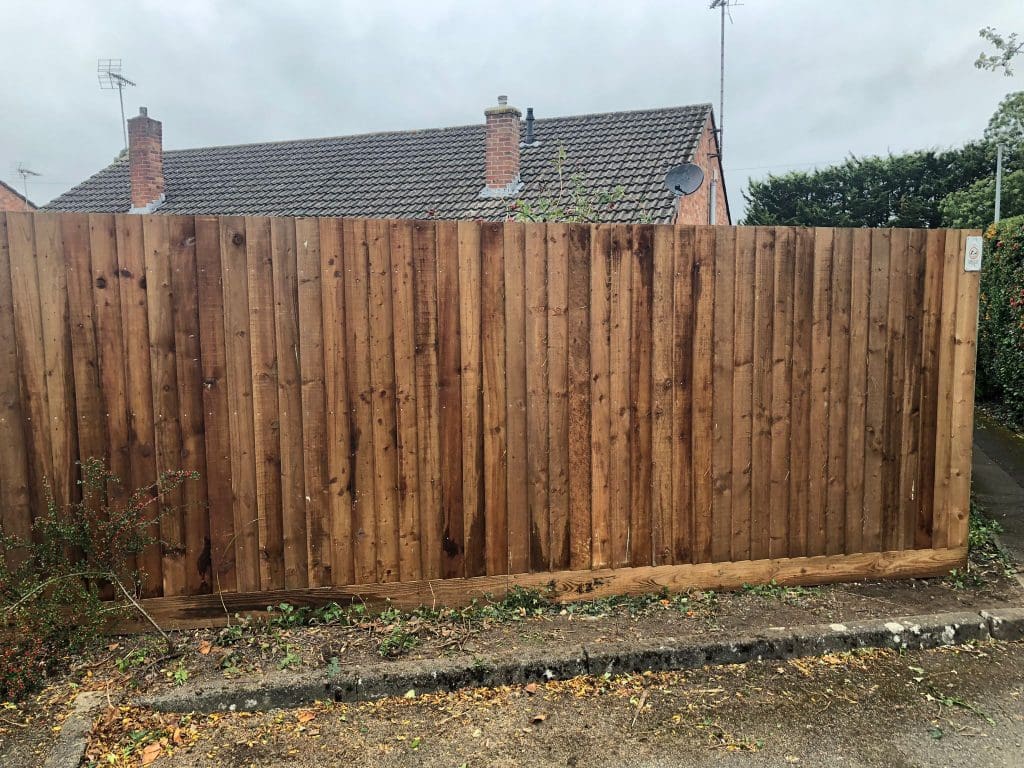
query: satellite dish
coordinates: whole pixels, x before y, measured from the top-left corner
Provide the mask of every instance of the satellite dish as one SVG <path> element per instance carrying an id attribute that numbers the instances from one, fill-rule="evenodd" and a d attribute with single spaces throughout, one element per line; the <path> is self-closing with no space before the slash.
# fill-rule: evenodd
<path id="1" fill-rule="evenodd" d="M 694 163 L 686 163 L 670 169 L 666 174 L 665 185 L 670 191 L 677 195 L 689 195 L 696 191 L 702 184 L 704 177 L 702 169 Z"/>

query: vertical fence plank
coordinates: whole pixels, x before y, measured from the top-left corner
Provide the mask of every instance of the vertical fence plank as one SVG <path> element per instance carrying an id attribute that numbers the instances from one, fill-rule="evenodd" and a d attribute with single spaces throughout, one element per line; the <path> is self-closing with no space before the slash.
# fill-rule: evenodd
<path id="1" fill-rule="evenodd" d="M 715 278 L 714 311 L 713 380 L 713 448 L 712 465 L 713 495 L 712 561 L 718 562 L 730 560 L 732 544 L 732 498 L 734 341 L 736 262 L 736 229 L 718 226 L 715 230 L 716 240 L 714 260 Z"/>
<path id="2" fill-rule="evenodd" d="M 526 352 L 525 263 L 525 233 L 522 223 L 506 222 L 504 226 L 504 248 L 503 252 L 505 296 L 506 332 L 505 342 L 507 410 L 507 491 L 509 566 L 511 574 L 530 571 L 530 523 L 528 501 L 527 463 L 528 459 L 526 401 L 527 395 Z"/>
<path id="3" fill-rule="evenodd" d="M 610 430 L 609 435 L 610 457 L 609 462 L 611 567 L 621 567 L 629 564 L 629 533 L 627 511 L 630 507 L 630 463 L 631 401 L 629 372 L 631 332 L 630 325 L 631 290 L 632 276 L 629 231 L 625 225 L 614 225 L 611 234 L 610 284 Z M 552 500 L 552 513 L 554 516 L 554 504 Z"/>
<path id="4" fill-rule="evenodd" d="M 817 227 L 815 234 L 812 299 L 811 395 L 811 420 L 812 428 L 808 466 L 809 482 L 807 540 L 807 556 L 823 554 L 827 548 L 828 480 L 830 355 L 831 307 L 831 272 L 835 230 Z"/>
<path id="5" fill-rule="evenodd" d="M 357 446 L 353 441 L 351 387 L 355 386 L 349 360 L 346 286 L 351 258 L 345 243 L 347 232 L 341 219 L 301 219 L 296 222 L 297 263 L 300 316 L 300 360 L 303 384 L 304 469 L 309 527 L 309 556 L 312 568 L 311 578 L 314 583 L 351 584 L 355 579 L 353 498 L 356 490 L 354 470 Z M 326 424 L 321 417 L 326 410 Z"/>
<path id="6" fill-rule="evenodd" d="M 463 221 L 458 224 L 459 305 L 460 335 L 462 399 L 462 465 L 464 530 L 463 535 L 465 576 L 481 576 L 486 572 L 484 499 L 482 383 L 482 337 L 481 224 Z"/>
<path id="7" fill-rule="evenodd" d="M 772 339 L 775 245 L 776 232 L 773 228 L 759 227 L 756 232 L 754 287 L 753 365 L 751 476 L 751 559 L 763 559 L 769 557 L 770 545 L 771 394 Z"/>
<path id="8" fill-rule="evenodd" d="M 129 425 L 130 485 L 133 489 L 152 485 L 157 478 L 154 442 L 154 425 L 145 269 L 143 223 L 140 216 L 119 215 L 116 219 L 118 266 L 122 329 Z M 162 580 L 160 543 L 156 543 L 146 548 L 139 558 L 140 571 L 145 574 L 142 593 L 146 597 L 160 595 Z M 156 506 L 151 506 L 147 517 L 152 521 L 149 530 L 151 536 L 159 542 L 160 532 Z M 251 585 L 258 587 L 258 580 Z"/>
<path id="9" fill-rule="evenodd" d="M 505 322 L 504 310 L 505 300 L 504 274 L 502 266 L 503 242 L 502 224 L 488 223 L 483 225 L 481 233 L 481 333 L 482 367 L 483 479 L 486 571 L 490 575 L 506 572 L 508 561 L 506 459 Z"/>
<path id="10" fill-rule="evenodd" d="M 592 228 L 590 273 L 591 457 L 591 567 L 598 568 L 607 566 L 611 558 L 609 475 L 609 436 L 611 416 L 610 399 L 610 353 L 609 280 L 610 276 L 611 230 L 606 225 Z M 673 254 L 671 241 L 666 258 L 668 262 L 667 287 L 671 299 L 672 286 L 671 275 Z M 666 351 L 671 376 L 671 346 Z M 667 542 L 670 559 L 673 542 L 671 537 Z M 666 330 L 671 329 L 672 317 L 668 317 Z M 543 501 L 546 508 L 546 486 L 545 482 Z M 671 420 L 668 425 L 670 442 L 672 426 Z M 538 313 L 542 318 L 546 312 L 543 308 Z M 531 259 L 531 252 L 528 248 L 527 259 Z M 670 346 L 672 337 L 666 332 Z M 669 507 L 671 515 L 671 485 Z M 672 400 L 671 388 L 667 396 Z M 546 392 L 541 379 L 540 387 Z M 546 425 L 546 412 L 543 420 Z"/>
<path id="11" fill-rule="evenodd" d="M 399 503 L 397 488 L 397 426 L 395 406 L 395 380 L 392 288 L 389 233 L 386 222 L 373 220 L 366 223 L 366 236 L 369 260 L 369 316 L 371 405 L 372 421 L 372 442 L 374 458 L 374 515 L 376 519 L 377 563 L 377 581 L 382 582 L 398 581 L 400 577 Z"/>
<path id="12" fill-rule="evenodd" d="M 396 400 L 398 443 L 398 481 L 400 505 L 399 533 L 400 557 L 400 568 L 403 579 L 421 578 L 420 525 L 420 498 L 418 474 L 418 455 L 414 309 L 415 296 L 413 258 L 413 231 L 411 222 L 391 222 L 390 230 L 394 324 Z M 446 558 L 449 568 L 457 570 L 457 560 L 462 556 L 464 544 L 462 528 L 452 531 L 451 556 Z M 447 304 L 439 300 L 440 313 L 447 313 Z M 447 401 L 449 396 L 442 385 L 442 398 Z M 443 440 L 448 433 L 446 429 L 441 432 Z M 462 445 L 453 448 L 461 451 Z M 456 480 L 462 484 L 462 476 Z"/>
<path id="13" fill-rule="evenodd" d="M 962 272 L 960 236 L 958 232 L 947 231 L 944 246 L 942 284 L 938 343 L 939 349 L 936 405 L 937 409 L 935 444 L 933 507 L 933 547 L 944 548 L 949 546 L 951 476 L 950 471 L 952 455 L 952 416 L 954 408 L 953 389 L 955 366 L 956 315 L 959 278 Z"/>
<path id="14" fill-rule="evenodd" d="M 309 586 L 309 546 L 307 532 L 302 404 L 302 380 L 300 358 L 300 313 L 298 294 L 296 220 L 275 217 L 271 222 L 271 242 L 272 248 L 271 271 L 274 301 L 274 327 L 277 362 L 276 376 L 279 426 L 282 539 L 285 588 L 303 588 Z M 322 521 L 317 554 L 322 550 Z M 322 427 L 318 427 L 319 439 L 322 447 Z M 323 491 L 318 494 L 318 502 L 323 503 Z M 322 506 L 318 506 L 315 513 L 321 513 Z M 322 414 L 317 424 L 324 423 Z"/>
<path id="15" fill-rule="evenodd" d="M 903 391 L 906 375 L 904 360 L 906 317 L 908 252 L 909 248 L 909 229 L 893 229 L 891 233 L 891 249 L 885 351 L 885 370 L 884 383 L 886 394 L 883 413 L 882 450 L 882 529 L 881 548 L 885 551 L 898 550 L 901 536 L 900 501 L 900 476 L 903 415 Z"/>
<path id="16" fill-rule="evenodd" d="M 749 559 L 751 543 L 752 492 L 751 479 L 753 362 L 756 231 L 753 227 L 737 228 L 735 253 L 733 343 L 732 418 L 730 426 L 732 437 L 730 556 L 734 560 Z"/>
<path id="17" fill-rule="evenodd" d="M 303 454 L 302 458 L 308 578 L 311 586 L 350 584 L 354 580 L 352 538 L 351 451 L 345 350 L 343 236 L 340 220 L 301 218 L 295 221 L 295 263 L 298 311 L 298 351 L 301 397 Z"/>
<path id="18" fill-rule="evenodd" d="M 232 475 L 226 355 L 219 220 L 211 217 L 196 217 L 196 262 L 204 434 L 207 486 L 209 506 L 210 550 L 213 585 L 214 591 L 235 591 L 238 585 L 232 490 Z M 101 277 L 96 258 L 96 227 L 94 227 L 93 250 L 98 286 Z M 114 422 L 108 422 L 112 445 L 116 445 Z M 100 309 L 100 291 L 95 294 L 98 313 Z M 106 382 L 106 361 L 104 361 L 104 373 Z M 106 335 L 101 329 L 101 338 Z"/>
<path id="19" fill-rule="evenodd" d="M 654 234 L 653 261 L 652 330 L 652 393 L 651 408 L 652 430 L 651 462 L 652 480 L 652 548 L 654 565 L 672 564 L 674 551 L 674 524 L 672 503 L 673 393 L 672 346 L 673 298 L 673 268 L 674 230 L 668 227 L 657 227 Z M 716 341 L 716 375 L 720 349 Z M 592 409 L 600 407 L 596 399 L 591 404 Z M 732 364 L 730 344 L 729 369 Z M 722 264 L 716 254 L 716 265 Z M 716 427 L 716 440 L 721 434 Z"/>
<path id="20" fill-rule="evenodd" d="M 568 454 L 568 396 L 567 381 L 568 329 L 567 322 L 569 229 L 565 224 L 550 224 L 548 228 L 548 364 L 549 416 L 548 439 L 550 524 L 550 570 L 560 570 L 569 566 Z"/>
<path id="21" fill-rule="evenodd" d="M 547 330 L 548 326 L 547 271 L 547 228 L 540 224 L 528 228 L 526 232 L 525 275 L 526 331 L 527 421 L 527 444 L 528 502 L 530 521 L 530 568 L 535 571 L 546 571 L 551 565 L 548 466 L 549 391 L 548 386 Z"/>
<path id="22" fill-rule="evenodd" d="M 673 404 L 672 495 L 673 503 L 674 563 L 693 562 L 695 527 L 693 499 L 692 450 L 693 339 L 694 329 L 693 275 L 696 228 L 687 226 L 676 229 L 673 259 L 673 299 L 674 307 L 672 329 Z M 614 473 L 617 458 L 612 455 L 612 469 Z M 616 355 L 613 336 L 613 361 Z"/>
<path id="23" fill-rule="evenodd" d="M 459 262 L 459 240 L 458 227 L 455 222 L 438 222 L 437 227 L 437 273 L 438 311 L 439 441 L 442 517 L 442 547 L 443 559 L 441 573 L 444 578 L 460 577 L 464 575 L 462 435 L 461 345 Z M 522 398 L 523 418 L 525 422 L 525 393 Z M 528 535 L 524 526 L 522 540 Z M 522 513 L 525 519 L 526 511 L 524 503 Z"/>
<path id="24" fill-rule="evenodd" d="M 846 480 L 847 457 L 846 450 L 850 371 L 849 360 L 851 283 L 853 251 L 853 231 L 848 229 L 835 231 L 832 276 L 832 313 L 830 335 L 829 428 L 826 523 L 827 527 L 825 545 L 827 554 L 839 554 L 845 551 L 847 485 Z"/>
<path id="25" fill-rule="evenodd" d="M 348 400 L 351 411 L 350 428 L 352 471 L 352 529 L 354 572 L 354 583 L 373 583 L 377 577 L 377 550 L 375 508 L 375 477 L 373 443 L 373 428 L 369 314 L 369 268 L 365 221 L 345 219 L 343 225 L 344 296 Z"/>
<path id="26" fill-rule="evenodd" d="M 789 476 L 792 470 L 791 457 L 791 378 L 792 374 L 794 297 L 791 288 L 793 284 L 795 268 L 795 232 L 791 227 L 778 229 L 775 247 L 771 386 L 771 459 L 769 556 L 775 558 L 788 556 L 791 550 L 790 541 L 792 509 L 791 505 Z"/>
<path id="27" fill-rule="evenodd" d="M 575 570 L 590 568 L 592 547 L 591 492 L 590 371 L 589 332 L 590 328 L 589 303 L 591 248 L 591 227 L 578 225 L 570 228 L 569 238 L 567 308 L 568 357 L 567 362 L 568 412 L 568 453 L 569 567 Z"/>
<path id="28" fill-rule="evenodd" d="M 850 377 L 847 400 L 846 471 L 845 547 L 847 552 L 862 552 L 864 529 L 863 501 L 864 494 L 865 418 L 867 366 L 868 315 L 872 251 L 870 230 L 858 229 L 853 232 L 852 256 L 851 260 L 850 341 L 849 361 Z"/>
<path id="29" fill-rule="evenodd" d="M 421 495 L 420 511 L 422 572 L 424 578 L 437 578 L 440 574 L 442 530 L 440 495 L 441 491 L 439 449 L 438 346 L 436 235 L 434 224 L 418 222 L 414 226 L 413 248 L 415 281 L 415 323 L 417 428 L 419 444 L 419 484 Z"/>
<path id="30" fill-rule="evenodd" d="M 800 468 L 808 466 L 810 459 L 811 432 L 820 425 L 812 425 L 810 409 L 811 405 L 812 322 L 813 314 L 814 240 L 815 230 L 807 228 L 799 228 L 796 233 L 793 279 L 793 350 L 791 390 L 792 394 L 791 410 L 790 505 L 791 515 L 789 537 L 789 552 L 791 556 L 803 556 L 807 550 L 807 531 L 809 508 L 809 475 Z"/>
<path id="31" fill-rule="evenodd" d="M 938 413 L 938 392 L 941 324 L 944 277 L 944 261 L 946 230 L 929 230 L 926 237 L 924 300 L 922 314 L 921 385 L 920 403 L 921 425 L 918 488 L 920 500 L 914 538 L 915 547 L 933 546 L 933 513 L 935 505 L 936 455 L 936 432 Z"/>
<path id="32" fill-rule="evenodd" d="M 693 507 L 695 520 L 694 562 L 706 562 L 712 560 L 712 520 L 713 382 L 713 349 L 715 288 L 714 261 L 714 228 L 698 227 L 696 235 L 692 284 L 694 310 L 692 416 Z"/>
<path id="33" fill-rule="evenodd" d="M 260 589 L 259 530 L 255 458 L 256 444 L 253 407 L 252 366 L 250 339 L 246 222 L 242 217 L 220 218 L 220 233 L 227 398 L 231 448 L 231 468 L 237 579 L 240 592 Z"/>
<path id="34" fill-rule="evenodd" d="M 212 563 L 204 434 L 200 329 L 199 323 L 196 250 L 197 244 L 195 219 L 190 216 L 172 216 L 168 220 L 171 272 L 171 293 L 174 299 L 174 343 L 181 446 L 180 469 L 197 474 L 183 486 L 182 495 L 186 557 L 186 594 L 204 594 L 213 590 Z"/>
<path id="35" fill-rule="evenodd" d="M 905 340 L 903 365 L 906 372 L 902 396 L 901 444 L 896 447 L 899 464 L 899 484 L 898 489 L 899 505 L 898 516 L 900 528 L 898 548 L 905 549 L 914 547 L 921 498 L 919 476 L 921 414 L 920 409 L 921 385 L 922 335 L 925 300 L 925 250 L 927 233 L 922 230 L 912 230 L 909 235 L 906 273 Z"/>
<path id="36" fill-rule="evenodd" d="M 629 551 L 631 566 L 650 565 L 652 560 L 651 481 L 650 452 L 651 448 L 651 379 L 653 275 L 653 227 L 641 225 L 630 228 L 631 246 L 632 292 L 630 327 L 630 390 L 632 402 L 631 428 L 629 433 L 630 447 L 630 480 Z"/>
<path id="37" fill-rule="evenodd" d="M 246 217 L 246 263 L 248 283 L 250 345 L 254 434 L 254 455 L 260 562 L 260 576 L 263 589 L 279 589 L 284 587 L 283 538 L 282 516 L 276 336 L 274 310 L 271 219 L 264 217 Z"/>
<path id="38" fill-rule="evenodd" d="M 151 390 L 155 454 L 157 476 L 179 469 L 182 449 L 177 392 L 177 373 L 173 315 L 175 299 L 172 289 L 170 240 L 167 216 L 143 216 L 144 265 L 149 353 L 148 364 L 151 370 Z M 183 488 L 179 487 L 159 498 L 162 559 L 163 595 L 168 596 L 181 595 L 187 592 L 183 508 Z"/>
<path id="39" fill-rule="evenodd" d="M 862 546 L 868 552 L 882 549 L 883 503 L 883 477 L 885 404 L 887 397 L 885 377 L 886 372 L 885 357 L 887 329 L 891 232 L 887 230 L 873 230 L 871 240 L 871 275 L 868 318 L 866 401 L 865 406 L 864 513 L 864 532 Z"/>
<path id="40" fill-rule="evenodd" d="M 27 540 L 31 533 L 32 511 L 29 477 L 29 453 L 26 439 L 25 418 L 19 380 L 19 359 L 15 329 L 15 312 L 11 273 L 11 253 L 8 243 L 7 216 L 0 212 L 0 524 L 7 535 Z"/>

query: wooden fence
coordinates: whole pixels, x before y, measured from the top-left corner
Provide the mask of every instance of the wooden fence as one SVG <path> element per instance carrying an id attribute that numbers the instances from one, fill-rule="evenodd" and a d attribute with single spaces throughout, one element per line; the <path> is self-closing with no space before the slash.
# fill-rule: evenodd
<path id="1" fill-rule="evenodd" d="M 105 456 L 129 489 L 151 483 L 160 471 L 183 468 L 202 473 L 165 502 L 176 509 L 159 520 L 160 544 L 141 556 L 151 608 L 164 620 L 194 623 L 270 601 L 390 597 L 400 603 L 455 602 L 514 584 L 545 585 L 563 597 L 652 588 L 933 574 L 961 564 L 966 555 L 978 276 L 963 270 L 966 232 L 559 224 L 0 213 L 0 500 L 4 530 L 27 535 L 46 478 L 60 501 L 74 498 L 78 457 Z"/>

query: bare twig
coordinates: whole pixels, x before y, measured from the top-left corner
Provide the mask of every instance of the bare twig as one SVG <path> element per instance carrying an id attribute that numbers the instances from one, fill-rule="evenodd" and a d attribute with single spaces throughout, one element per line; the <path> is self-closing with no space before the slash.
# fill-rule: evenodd
<path id="1" fill-rule="evenodd" d="M 125 596 L 135 608 L 158 632 L 163 638 L 167 645 L 169 653 L 174 653 L 176 650 L 176 644 L 173 640 L 159 625 L 128 590 L 124 586 L 120 579 L 111 573 L 107 575 L 120 589 Z"/>
<path id="2" fill-rule="evenodd" d="M 636 708 L 630 727 L 631 729 L 635 726 L 641 712 L 647 700 L 649 689 L 645 688 L 642 692 L 638 702 Z"/>

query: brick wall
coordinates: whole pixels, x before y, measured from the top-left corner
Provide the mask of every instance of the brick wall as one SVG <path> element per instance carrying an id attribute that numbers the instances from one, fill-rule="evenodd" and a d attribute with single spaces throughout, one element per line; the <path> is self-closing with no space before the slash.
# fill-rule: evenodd
<path id="1" fill-rule="evenodd" d="M 490 189 L 503 189 L 517 180 L 520 172 L 520 120 L 521 114 L 519 110 L 500 102 L 499 106 L 485 111 L 486 123 L 486 187 Z"/>
<path id="2" fill-rule="evenodd" d="M 128 120 L 129 156 L 131 183 L 131 204 L 133 209 L 141 209 L 159 201 L 164 193 L 164 179 L 162 167 L 162 124 L 158 121 L 148 117 L 146 108 L 142 107 L 139 115 Z"/>
<path id="3" fill-rule="evenodd" d="M 22 197 L 9 188 L 4 184 L 0 183 L 0 211 L 28 211 L 35 210 L 35 206 L 28 202 Z"/>
<path id="4" fill-rule="evenodd" d="M 710 117 L 706 123 L 693 160 L 704 172 L 704 181 L 701 186 L 694 194 L 680 198 L 677 223 L 686 224 L 708 224 L 708 197 L 713 171 L 717 173 L 719 179 L 716 192 L 716 224 L 731 224 L 726 203 L 726 189 L 719 159 L 707 156 L 718 151 L 713 135 Z"/>

